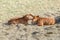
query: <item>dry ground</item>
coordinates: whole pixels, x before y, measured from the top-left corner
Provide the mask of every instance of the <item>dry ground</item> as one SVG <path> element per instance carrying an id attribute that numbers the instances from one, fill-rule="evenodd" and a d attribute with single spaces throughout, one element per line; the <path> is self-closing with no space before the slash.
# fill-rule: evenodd
<path id="1" fill-rule="evenodd" d="M 17 26 L 13 25 L 7 26 L 9 25 L 4 25 L 2 24 L 8 21 L 8 20 L 14 17 L 21 17 L 26 14 L 31 13 L 35 15 L 38 15 L 44 17 L 49 17 L 50 16 L 55 17 L 60 16 L 60 0 L 0 0 L 0 40 L 60 40 L 60 24 L 51 25 L 45 26 L 29 25 L 26 26 L 22 25 L 19 24 L 19 29 Z"/>

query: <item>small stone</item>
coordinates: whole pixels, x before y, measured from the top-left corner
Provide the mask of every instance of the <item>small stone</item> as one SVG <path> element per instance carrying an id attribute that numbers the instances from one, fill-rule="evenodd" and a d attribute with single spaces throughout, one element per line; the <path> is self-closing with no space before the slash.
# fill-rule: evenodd
<path id="1" fill-rule="evenodd" d="M 23 29 L 26 33 L 27 29 L 26 28 Z"/>
<path id="2" fill-rule="evenodd" d="M 53 32 L 48 32 L 45 34 L 53 34 Z"/>
<path id="3" fill-rule="evenodd" d="M 34 35 L 40 32 L 34 32 L 31 34 L 35 34 Z"/>
<path id="4" fill-rule="evenodd" d="M 18 38 L 15 40 L 20 40 Z"/>
<path id="5" fill-rule="evenodd" d="M 56 26 L 56 28 L 60 28 L 60 26 Z"/>
<path id="6" fill-rule="evenodd" d="M 4 34 L 7 35 L 9 35 L 9 33 Z"/>

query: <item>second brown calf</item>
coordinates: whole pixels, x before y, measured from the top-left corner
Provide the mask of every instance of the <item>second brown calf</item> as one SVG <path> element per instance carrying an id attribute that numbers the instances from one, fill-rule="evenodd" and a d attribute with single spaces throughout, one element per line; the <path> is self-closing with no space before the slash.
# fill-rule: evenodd
<path id="1" fill-rule="evenodd" d="M 32 21 L 37 23 L 38 26 L 48 25 L 52 25 L 55 24 L 55 19 L 51 17 L 45 18 L 37 16 L 34 16 Z"/>

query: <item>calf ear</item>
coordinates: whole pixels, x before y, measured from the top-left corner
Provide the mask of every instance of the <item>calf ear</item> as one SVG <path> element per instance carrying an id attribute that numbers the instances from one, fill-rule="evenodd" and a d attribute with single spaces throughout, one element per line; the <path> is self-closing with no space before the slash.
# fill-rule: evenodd
<path id="1" fill-rule="evenodd" d="M 39 17 L 39 16 L 40 15 L 36 16 Z"/>

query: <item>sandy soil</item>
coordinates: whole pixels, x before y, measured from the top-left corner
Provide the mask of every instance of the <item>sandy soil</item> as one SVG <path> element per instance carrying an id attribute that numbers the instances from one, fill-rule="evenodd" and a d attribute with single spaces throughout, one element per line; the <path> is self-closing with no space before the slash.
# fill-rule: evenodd
<path id="1" fill-rule="evenodd" d="M 26 25 L 20 25 L 20 23 L 18 28 L 16 25 L 12 25 L 8 26 L 9 25 L 4 25 L 4 23 L 8 21 L 10 19 L 16 17 L 21 17 L 26 14 L 30 14 L 30 13 L 34 15 L 38 15 L 42 17 L 49 17 L 50 16 L 55 17 L 60 16 L 60 0 L 0 0 L 0 40 L 60 40 L 60 24 L 51 25 L 47 25 L 46 27 L 46 25 L 44 26 L 30 25 L 24 26 Z"/>

